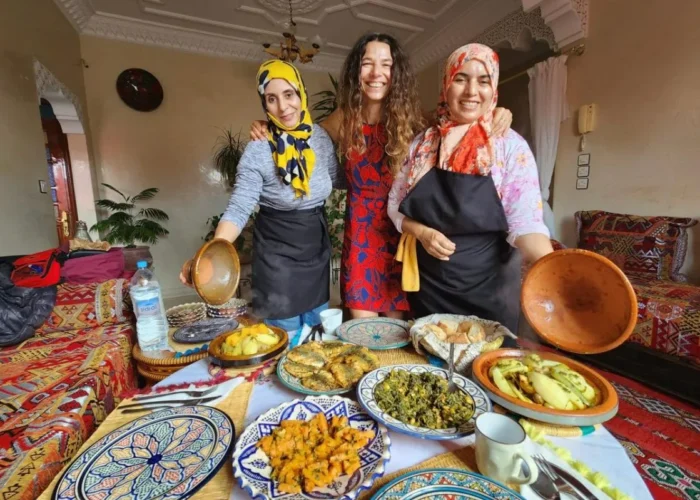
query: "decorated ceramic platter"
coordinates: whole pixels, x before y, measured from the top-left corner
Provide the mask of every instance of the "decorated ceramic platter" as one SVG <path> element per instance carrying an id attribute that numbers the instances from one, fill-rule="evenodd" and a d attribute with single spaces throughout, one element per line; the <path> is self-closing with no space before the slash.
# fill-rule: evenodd
<path id="1" fill-rule="evenodd" d="M 536 353 L 542 360 L 562 363 L 580 374 L 600 395 L 598 404 L 581 410 L 560 410 L 521 400 L 505 393 L 499 389 L 489 376 L 489 372 L 492 366 L 500 360 L 509 359 L 524 360 L 526 356 L 532 352 L 516 349 L 501 349 L 482 354 L 473 363 L 473 378 L 495 403 L 517 414 L 540 421 L 553 424 L 569 426 L 586 426 L 600 424 L 612 419 L 618 411 L 618 396 L 613 386 L 601 375 L 587 366 L 572 359 L 554 353 L 542 351 Z"/>
<path id="2" fill-rule="evenodd" d="M 150 499 L 175 500 L 189 497 L 214 476 L 229 455 L 235 436 L 233 423 L 226 414 L 217 409 L 203 406 L 169 408 L 150 414 L 133 421 L 110 433 L 93 444 L 70 465 L 58 482 L 52 498 L 56 500 L 63 499 L 144 500 Z"/>
<path id="3" fill-rule="evenodd" d="M 229 318 L 207 318 L 180 328 L 173 333 L 173 340 L 180 343 L 201 343 L 208 342 L 225 332 L 235 330 L 239 325 L 237 320 Z"/>
<path id="4" fill-rule="evenodd" d="M 522 496 L 501 484 L 479 474 L 463 470 L 449 469 L 427 469 L 407 473 L 395 479 L 383 487 L 373 496 L 371 500 L 415 500 L 419 499 L 446 500 L 480 500 L 484 499 L 507 500 L 525 500 Z"/>
<path id="5" fill-rule="evenodd" d="M 466 424 L 459 428 L 431 429 L 407 424 L 393 417 L 381 409 L 375 397 L 375 388 L 394 370 L 401 370 L 414 374 L 431 373 L 447 380 L 448 376 L 447 370 L 429 365 L 405 364 L 382 367 L 366 375 L 359 383 L 357 388 L 358 400 L 364 409 L 376 420 L 382 423 L 392 430 L 422 439 L 437 440 L 449 440 L 458 439 L 469 435 L 474 432 L 476 418 L 482 413 L 492 411 L 492 405 L 484 391 L 470 380 L 454 372 L 453 379 L 457 387 L 468 394 L 473 399 L 474 412 L 471 418 Z"/>
<path id="6" fill-rule="evenodd" d="M 395 319 L 381 317 L 351 320 L 342 324 L 336 331 L 336 336 L 342 340 L 366 347 L 375 350 L 385 350 L 403 347 L 411 343 L 409 331 L 409 325 L 406 321 Z"/>
<path id="7" fill-rule="evenodd" d="M 234 475 L 240 486 L 244 490 L 254 499 L 263 500 L 282 498 L 286 500 L 319 500 L 324 499 L 355 500 L 362 491 L 369 490 L 375 481 L 384 475 L 386 465 L 390 457 L 390 438 L 386 427 L 376 422 L 362 410 L 359 404 L 349 399 L 336 396 L 310 396 L 303 400 L 296 400 L 284 403 L 262 415 L 245 429 L 236 444 L 233 456 Z M 308 421 L 321 412 L 328 419 L 334 416 L 346 416 L 351 427 L 360 430 L 372 430 L 376 435 L 359 454 L 361 463 L 360 469 L 351 476 L 345 475 L 339 477 L 328 486 L 322 489 L 316 489 L 311 493 L 284 494 L 278 490 L 276 481 L 271 479 L 272 468 L 268 456 L 256 446 L 260 439 L 271 434 L 285 420 L 299 420 Z"/>
<path id="8" fill-rule="evenodd" d="M 321 395 L 338 395 L 350 392 L 354 388 L 353 384 L 349 387 L 326 391 L 315 391 L 304 386 L 299 378 L 292 375 L 285 369 L 285 365 L 289 360 L 286 352 L 280 359 L 277 365 L 277 376 L 282 383 L 293 391 L 303 394 L 320 396 Z"/>

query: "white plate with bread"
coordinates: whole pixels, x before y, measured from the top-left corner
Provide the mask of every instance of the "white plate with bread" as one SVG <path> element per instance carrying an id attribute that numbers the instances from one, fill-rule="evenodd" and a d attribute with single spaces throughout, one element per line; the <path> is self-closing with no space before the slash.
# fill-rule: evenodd
<path id="1" fill-rule="evenodd" d="M 497 322 L 483 319 L 476 316 L 468 316 L 448 314 L 434 314 L 416 320 L 410 330 L 411 340 L 416 350 L 420 353 L 427 352 L 444 360 L 448 359 L 450 342 L 455 344 L 455 369 L 459 372 L 466 373 L 477 356 L 483 352 L 494 350 L 500 347 L 505 337 L 516 338 L 508 328 Z"/>

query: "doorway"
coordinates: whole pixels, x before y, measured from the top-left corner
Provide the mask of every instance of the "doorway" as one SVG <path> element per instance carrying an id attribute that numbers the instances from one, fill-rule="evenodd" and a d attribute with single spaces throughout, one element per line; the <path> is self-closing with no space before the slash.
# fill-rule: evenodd
<path id="1" fill-rule="evenodd" d="M 44 133 L 46 157 L 48 172 L 48 184 L 46 188 L 50 194 L 54 210 L 55 224 L 60 247 L 66 245 L 74 237 L 77 218 L 77 212 L 70 157 L 67 136 L 63 131 L 60 123 L 55 114 L 51 105 L 46 99 L 42 98 L 40 102 L 40 114 Z"/>

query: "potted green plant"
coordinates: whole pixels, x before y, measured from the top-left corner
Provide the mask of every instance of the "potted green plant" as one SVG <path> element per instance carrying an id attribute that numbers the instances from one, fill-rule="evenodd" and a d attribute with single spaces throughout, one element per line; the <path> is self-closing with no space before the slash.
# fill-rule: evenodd
<path id="1" fill-rule="evenodd" d="M 228 187 L 232 188 L 235 183 L 237 168 L 246 146 L 247 142 L 241 138 L 241 131 L 235 134 L 229 129 L 222 129 L 222 133 L 216 140 L 214 157 L 213 158 L 215 167 Z"/>
<path id="2" fill-rule="evenodd" d="M 337 103 L 338 81 L 329 73 L 328 75 L 334 90 L 326 90 L 315 93 L 312 97 L 317 97 L 321 98 L 312 106 L 312 111 L 316 112 L 315 120 L 320 122 L 329 116 L 337 107 Z"/>
<path id="3" fill-rule="evenodd" d="M 108 217 L 97 222 L 89 230 L 98 232 L 103 240 L 113 245 L 122 244 L 125 248 L 125 259 L 127 263 L 127 270 L 131 268 L 140 257 L 151 262 L 150 252 L 147 246 L 136 247 L 138 242 L 154 245 L 160 238 L 170 234 L 167 229 L 161 225 L 159 221 L 167 221 L 170 217 L 163 211 L 156 208 L 138 208 L 137 204 L 154 198 L 159 191 L 157 188 L 148 188 L 133 196 L 128 196 L 110 184 L 102 183 L 104 187 L 120 195 L 123 200 L 115 201 L 108 199 L 101 199 L 96 201 L 96 205 L 100 208 L 111 213 Z"/>

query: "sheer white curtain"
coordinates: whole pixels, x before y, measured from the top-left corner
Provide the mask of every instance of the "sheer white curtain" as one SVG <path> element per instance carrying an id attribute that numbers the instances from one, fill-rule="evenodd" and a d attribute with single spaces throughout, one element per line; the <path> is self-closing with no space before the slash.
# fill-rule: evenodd
<path id="1" fill-rule="evenodd" d="M 550 187 L 556 159 L 561 121 L 568 118 L 569 110 L 566 98 L 567 76 L 567 69 L 565 63 L 568 56 L 560 55 L 539 63 L 527 71 L 530 78 L 529 91 L 530 116 L 535 157 L 538 166 L 540 187 L 543 200 L 544 216 L 544 221 L 553 237 L 555 237 L 553 212 L 547 201 L 550 195 Z"/>

